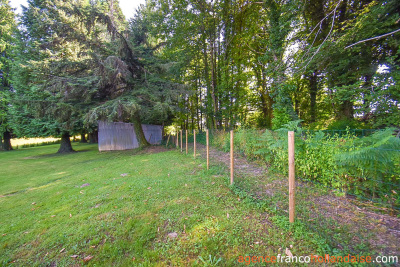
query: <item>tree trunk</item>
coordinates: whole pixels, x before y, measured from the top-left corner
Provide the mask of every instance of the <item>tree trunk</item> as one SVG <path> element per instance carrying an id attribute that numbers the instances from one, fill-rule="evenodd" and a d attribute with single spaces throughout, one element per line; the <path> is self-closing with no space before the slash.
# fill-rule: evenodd
<path id="1" fill-rule="evenodd" d="M 81 133 L 81 139 L 80 143 L 87 143 L 86 134 L 85 133 Z"/>
<path id="2" fill-rule="evenodd" d="M 61 140 L 60 147 L 57 153 L 69 153 L 74 152 L 74 149 L 73 151 L 70 139 L 70 134 L 68 132 L 64 132 L 62 135 Z"/>
<path id="3" fill-rule="evenodd" d="M 92 144 L 98 143 L 98 131 L 94 131 L 90 133 L 89 134 L 89 142 Z"/>
<path id="4" fill-rule="evenodd" d="M 5 131 L 3 134 L 3 149 L 7 151 L 9 151 L 13 149 L 11 145 L 11 133 L 9 131 Z"/>
<path id="5" fill-rule="evenodd" d="M 143 131 L 140 119 L 140 117 L 138 114 L 133 117 L 133 122 L 134 128 L 139 145 L 139 147 L 145 147 L 150 145 L 146 139 Z"/>
<path id="6" fill-rule="evenodd" d="M 349 100 L 345 100 L 340 106 L 339 118 L 342 119 L 353 119 L 354 117 L 354 113 L 353 102 Z"/>
<path id="7" fill-rule="evenodd" d="M 261 94 L 260 99 L 261 99 L 262 107 L 262 111 L 264 120 L 261 126 L 270 129 L 272 128 L 272 119 L 273 115 L 272 110 L 273 112 L 272 104 L 273 106 L 273 101 L 270 95 L 266 93 L 267 94 Z"/>

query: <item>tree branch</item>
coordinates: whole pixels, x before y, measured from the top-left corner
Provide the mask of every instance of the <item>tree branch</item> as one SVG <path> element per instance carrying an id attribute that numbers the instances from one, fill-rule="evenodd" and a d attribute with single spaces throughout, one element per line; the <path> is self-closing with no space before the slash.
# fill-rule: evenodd
<path id="1" fill-rule="evenodd" d="M 349 48 L 358 44 L 369 41 L 379 39 L 395 33 L 400 32 L 400 29 L 398 29 L 392 32 L 370 38 L 362 40 L 350 45 L 345 47 L 345 49 Z"/>
<path id="2" fill-rule="evenodd" d="M 327 36 L 325 37 L 323 41 L 319 46 L 317 50 L 311 57 L 307 63 L 301 70 L 306 69 L 307 67 L 311 62 L 315 56 L 320 50 L 323 45 L 329 37 L 333 30 L 334 25 L 335 21 L 336 11 L 339 6 L 339 4 L 343 1 L 339 1 L 335 8 L 334 9 L 330 14 L 333 12 L 332 21 L 331 27 L 329 32 Z M 323 19 L 322 21 L 321 19 L 320 24 L 320 30 L 321 28 Z M 324 20 L 326 18 L 325 16 Z"/>

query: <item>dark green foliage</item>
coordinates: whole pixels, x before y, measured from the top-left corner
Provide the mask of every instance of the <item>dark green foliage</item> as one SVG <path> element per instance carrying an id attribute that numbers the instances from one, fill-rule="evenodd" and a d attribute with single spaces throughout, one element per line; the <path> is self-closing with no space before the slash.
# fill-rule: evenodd
<path id="1" fill-rule="evenodd" d="M 301 118 L 304 127 L 315 130 L 354 129 L 397 127 L 400 119 L 398 80 L 399 76 L 399 39 L 395 33 L 381 38 L 376 37 L 396 30 L 399 19 L 399 4 L 395 1 L 293 1 L 235 2 L 224 0 L 216 2 L 176 1 L 170 2 L 162 0 L 149 2 L 138 9 L 134 17 L 127 23 L 116 1 L 56 1 L 30 0 L 21 19 L 22 27 L 17 36 L 13 73 L 13 94 L 0 92 L 0 118 L 11 117 L 6 122 L 17 136 L 58 135 L 66 131 L 72 134 L 93 131 L 98 120 L 138 122 L 168 125 L 174 123 L 182 129 L 213 129 L 228 130 L 238 128 L 280 129 L 288 122 Z M 351 45 L 364 39 L 370 40 Z"/>
<path id="2" fill-rule="evenodd" d="M 353 119 L 344 119 L 340 120 L 337 120 L 333 121 L 327 126 L 327 130 L 333 130 L 352 129 L 367 129 L 372 128 L 368 126 L 370 125 L 365 125 L 365 124 L 357 120 Z"/>
<path id="3" fill-rule="evenodd" d="M 379 198 L 390 203 L 400 204 L 399 199 L 396 189 L 400 187 L 400 181 L 398 178 L 400 174 L 400 161 L 399 157 L 400 151 L 400 138 L 393 136 L 394 129 L 387 129 L 385 130 L 376 132 L 370 136 L 359 139 L 355 139 L 351 146 L 347 145 L 347 152 L 335 155 L 335 158 L 339 168 L 339 171 L 345 175 L 348 182 L 347 187 L 350 192 L 372 198 Z"/>
<path id="4" fill-rule="evenodd" d="M 13 150 L 10 141 L 12 128 L 10 126 L 10 99 L 13 92 L 11 84 L 11 69 L 13 54 L 12 48 L 14 40 L 12 36 L 16 26 L 14 15 L 8 1 L 6 0 L 0 0 L 0 150 Z"/>
<path id="5" fill-rule="evenodd" d="M 396 126 L 399 120 L 398 80 L 399 42 L 396 34 L 383 38 L 374 37 L 396 30 L 399 17 L 397 1 L 343 1 L 335 2 L 323 0 L 317 1 L 271 1 L 261 2 L 241 2 L 223 1 L 208 3 L 204 2 L 180 1 L 171 2 L 157 1 L 151 3 L 143 20 L 154 21 L 157 27 L 148 27 L 154 38 L 159 38 L 163 56 L 174 63 L 178 74 L 177 79 L 187 83 L 192 92 L 182 95 L 177 117 L 178 124 L 191 128 L 229 129 L 241 126 L 278 129 L 291 120 L 301 119 L 313 129 L 340 128 L 360 128 Z M 350 44 L 369 38 L 373 39 L 347 48 Z M 138 35 L 138 39 L 151 40 L 148 36 Z M 338 123 L 346 121 L 352 123 Z"/>
<path id="6" fill-rule="evenodd" d="M 23 27 L 19 35 L 18 56 L 15 61 L 13 82 L 16 92 L 13 102 L 13 125 L 18 136 L 33 136 L 62 135 L 63 133 L 76 134 L 93 131 L 98 120 L 133 122 L 139 126 L 137 135 L 142 137 L 139 142 L 148 145 L 144 137 L 140 122 L 158 124 L 164 124 L 172 119 L 173 108 L 183 87 L 168 78 L 169 70 L 162 69 L 166 62 L 157 57 L 155 50 L 145 39 L 139 37 L 147 36 L 146 21 L 141 20 L 142 14 L 139 12 L 128 28 L 117 2 L 111 1 L 78 1 L 74 2 L 56 1 L 52 3 L 46 1 L 32 0 L 24 11 L 22 18 Z"/>
<path id="7" fill-rule="evenodd" d="M 292 121 L 276 131 L 265 130 L 262 134 L 262 131 L 241 129 L 235 132 L 234 138 L 235 152 L 244 154 L 248 159 L 264 161 L 270 167 L 284 174 L 288 173 L 288 139 L 287 134 L 288 130 L 296 132 L 296 176 L 302 179 L 314 182 L 325 187 L 332 188 L 358 197 L 362 200 L 383 203 L 382 206 L 399 209 L 400 199 L 397 192 L 400 185 L 399 175 L 400 171 L 400 139 L 393 135 L 393 129 L 379 131 L 364 137 L 349 129 L 345 131 L 339 131 L 335 133 L 319 131 L 307 131 L 298 126 L 301 121 Z M 212 135 L 213 145 L 229 152 L 230 142 L 229 133 L 217 132 Z"/>

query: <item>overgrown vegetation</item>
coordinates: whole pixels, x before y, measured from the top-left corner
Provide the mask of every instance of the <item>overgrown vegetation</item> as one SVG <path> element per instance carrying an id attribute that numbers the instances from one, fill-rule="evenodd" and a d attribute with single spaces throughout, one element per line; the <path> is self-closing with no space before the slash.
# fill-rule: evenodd
<path id="1" fill-rule="evenodd" d="M 368 192 L 351 192 L 349 188 L 336 189 L 331 185 L 326 185 L 319 181 L 317 176 L 304 177 L 304 173 L 297 172 L 296 193 L 296 220 L 310 231 L 317 233 L 325 239 L 322 245 L 328 251 L 332 251 L 336 254 L 349 252 L 353 254 L 391 254 L 395 255 L 399 252 L 397 244 L 398 240 L 399 212 L 396 197 L 396 191 L 392 192 L 391 199 L 386 196 L 374 197 Z M 235 132 L 235 151 L 245 156 L 235 155 L 235 176 L 232 190 L 241 198 L 246 198 L 259 207 L 266 210 L 269 215 L 273 214 L 275 219 L 288 217 L 288 209 L 287 146 L 287 129 L 280 135 L 281 141 L 276 140 L 280 133 L 274 133 L 273 144 L 268 144 L 269 148 L 279 142 L 279 145 L 271 149 L 267 149 L 265 138 L 261 136 L 263 132 L 243 129 Z M 229 134 L 224 132 L 216 132 L 212 135 L 214 144 L 219 144 L 219 148 L 227 152 L 211 149 L 211 162 L 218 161 L 229 167 Z M 314 151 L 313 158 L 297 160 L 296 165 L 300 161 L 304 164 L 308 163 L 310 167 L 321 158 L 320 163 L 325 159 L 332 162 L 332 156 L 327 155 L 324 159 Z M 323 145 L 314 140 L 314 146 L 307 144 L 303 147 L 320 151 Z M 324 173 L 329 175 L 329 171 L 305 168 L 306 174 Z M 396 185 L 386 182 L 373 185 L 382 189 L 389 187 L 393 189 Z M 270 151 L 268 165 L 264 156 L 266 151 Z M 292 122 L 287 128 L 292 129 L 296 128 L 297 122 Z M 303 131 L 300 142 L 306 140 L 307 136 Z M 280 152 L 281 161 L 275 157 L 276 152 Z M 250 144 L 246 146 L 246 140 L 251 140 Z M 357 140 L 352 133 L 351 138 Z M 349 185 L 353 182 L 345 180 Z M 304 153 L 297 153 L 307 157 Z M 256 161 L 249 162 L 249 158 Z M 334 146 L 339 145 L 333 141 Z M 327 181 L 334 181 L 334 178 Z M 335 138 L 339 138 L 339 133 Z"/>
<path id="2" fill-rule="evenodd" d="M 296 131 L 296 176 L 304 180 L 312 181 L 325 187 L 331 188 L 347 194 L 356 196 L 364 201 L 371 201 L 382 207 L 388 208 L 390 213 L 400 214 L 400 198 L 398 190 L 400 186 L 400 139 L 393 135 L 394 129 L 381 130 L 364 137 L 358 137 L 355 131 L 349 130 L 333 134 L 320 131 L 308 131 L 298 126 L 300 121 L 294 121 L 275 131 L 265 130 L 240 129 L 235 132 L 235 150 L 244 154 L 250 160 L 261 160 L 270 167 L 284 174 L 288 172 L 288 142 L 287 131 Z M 229 152 L 230 136 L 224 132 L 215 132 L 212 139 L 215 146 Z"/>

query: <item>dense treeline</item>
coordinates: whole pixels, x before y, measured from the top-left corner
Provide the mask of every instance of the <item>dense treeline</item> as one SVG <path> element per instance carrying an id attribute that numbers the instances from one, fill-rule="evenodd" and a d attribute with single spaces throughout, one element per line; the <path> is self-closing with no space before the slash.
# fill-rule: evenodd
<path id="1" fill-rule="evenodd" d="M 209 1 L 183 1 L 153 1 L 148 7 L 148 15 L 156 24 L 154 34 L 167 43 L 162 53 L 167 59 L 180 63 L 182 79 L 192 90 L 192 94 L 182 96 L 180 114 L 176 122 L 184 127 L 201 128 L 232 128 L 238 125 L 277 128 L 290 120 L 301 119 L 312 128 L 339 127 L 381 127 L 399 125 L 399 91 L 397 80 L 399 73 L 399 32 L 348 47 L 356 42 L 398 30 L 399 23 L 400 5 L 398 1 L 298 1 L 294 0 L 236 1 L 227 0 Z"/>
<path id="2" fill-rule="evenodd" d="M 5 150 L 11 149 L 9 142 L 10 136 L 63 136 L 59 152 L 72 151 L 68 136 L 91 133 L 95 137 L 97 120 L 134 122 L 142 146 L 147 144 L 140 126 L 142 122 L 168 125 L 172 123 L 188 129 L 223 129 L 246 127 L 277 129 L 289 121 L 301 119 L 304 125 L 312 129 L 353 127 L 380 128 L 400 125 L 398 76 L 400 64 L 399 39 L 400 3 L 393 1 L 267 0 L 263 1 L 201 0 L 149 1 L 138 9 L 134 18 L 127 21 L 123 15 L 117 0 L 82 0 L 64 1 L 30 0 L 17 20 L 7 0 L 0 0 L 0 75 L 0 129 Z"/>
<path id="3" fill-rule="evenodd" d="M 15 55 L 10 70 L 12 82 L 7 90 L 9 101 L 4 116 L 7 120 L 7 126 L 16 136 L 40 136 L 57 135 L 62 137 L 59 153 L 72 151 L 69 136 L 77 134 L 96 133 L 97 120 L 105 120 L 131 122 L 135 124 L 136 133 L 142 145 L 148 145 L 141 128 L 141 122 L 164 124 L 170 122 L 173 117 L 174 107 L 179 95 L 184 92 L 184 87 L 168 78 L 168 70 L 163 67 L 167 62 L 156 55 L 157 44 L 147 41 L 147 30 L 139 12 L 135 18 L 127 22 L 116 0 L 104 1 L 90 1 L 86 0 L 64 1 L 29 0 L 21 15 L 19 29 L 15 34 L 15 40 L 10 42 L 10 49 Z"/>

